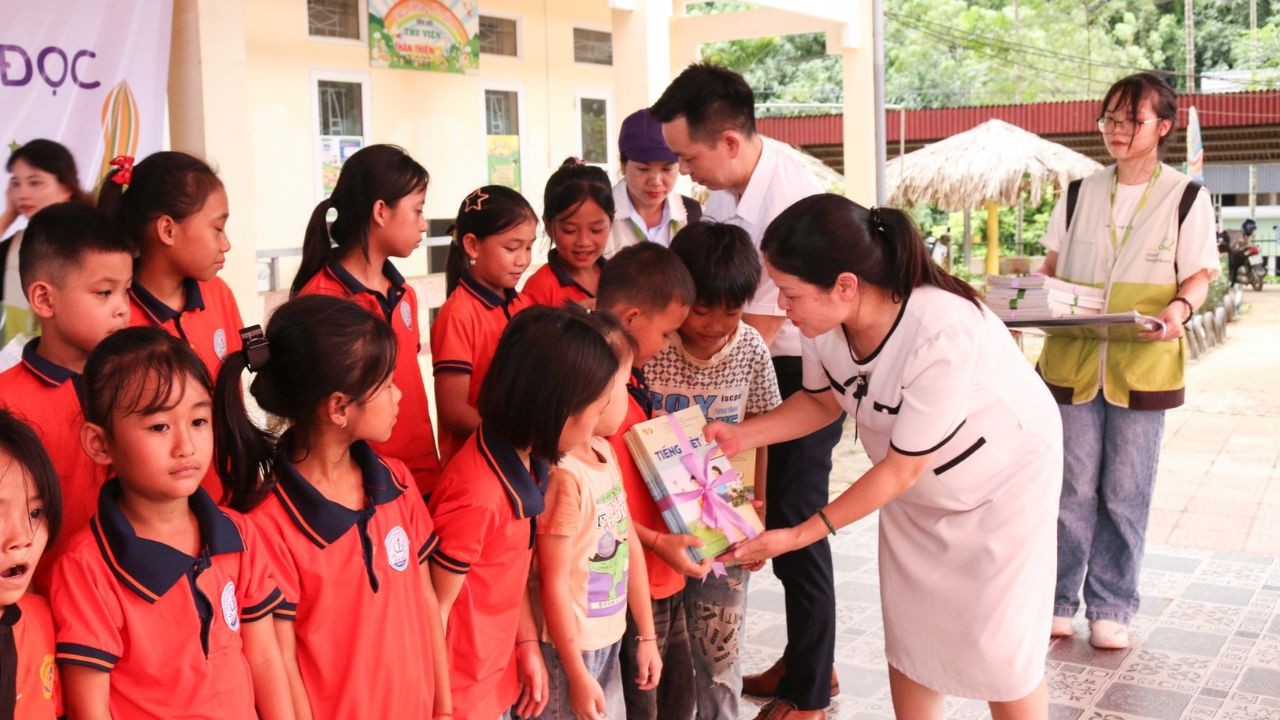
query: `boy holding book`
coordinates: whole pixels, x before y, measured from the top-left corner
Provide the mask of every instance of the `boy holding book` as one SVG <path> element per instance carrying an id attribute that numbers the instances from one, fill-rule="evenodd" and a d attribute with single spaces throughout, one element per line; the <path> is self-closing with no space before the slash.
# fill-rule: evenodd
<path id="1" fill-rule="evenodd" d="M 744 306 L 756 291 L 761 275 L 760 259 L 746 231 L 734 225 L 704 222 L 685 227 L 672 241 L 671 248 L 694 277 L 695 299 L 671 346 L 655 355 L 644 367 L 655 414 L 674 413 L 696 404 L 709 421 L 737 422 L 775 408 L 782 401 L 768 346 L 758 332 L 742 320 Z M 731 567 L 686 585 L 684 598 L 697 690 L 697 717 L 701 720 L 738 718 L 742 681 L 740 651 L 749 574 L 760 565 Z M 755 459 L 754 504 L 762 513 L 765 490 L 765 448 L 760 448 Z M 751 458 L 734 458 L 734 468 L 748 475 Z"/>
<path id="2" fill-rule="evenodd" d="M 669 534 L 658 508 L 626 446 L 625 435 L 631 427 L 652 417 L 648 388 L 641 369 L 646 362 L 668 346 L 669 338 L 683 323 L 695 296 L 693 281 L 685 267 L 669 249 L 655 243 L 641 243 L 620 250 L 602 269 L 597 294 L 597 309 L 613 313 L 635 343 L 627 413 L 617 432 L 608 438 L 619 461 L 630 516 L 644 554 L 649 583 L 654 629 L 663 667 L 661 680 L 657 689 L 641 689 L 635 681 L 640 667 L 637 659 L 639 627 L 629 612 L 620 657 L 627 717 L 634 720 L 691 717 L 694 706 L 693 674 L 683 601 L 684 576 L 703 577 L 711 570 L 710 559 L 695 565 L 686 553 L 686 548 L 702 544 L 695 536 Z"/>

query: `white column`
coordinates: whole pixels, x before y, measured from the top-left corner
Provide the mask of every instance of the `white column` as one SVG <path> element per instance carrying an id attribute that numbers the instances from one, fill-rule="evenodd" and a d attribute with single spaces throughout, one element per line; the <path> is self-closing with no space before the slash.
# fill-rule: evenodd
<path id="1" fill-rule="evenodd" d="M 868 0 L 857 0 L 857 11 L 852 21 L 847 24 L 842 38 L 828 37 L 829 52 L 833 40 L 839 40 L 841 44 L 844 107 L 843 112 L 843 156 L 846 196 L 867 207 L 876 203 L 876 167 L 874 101 L 874 62 L 872 40 L 872 2 Z"/>
<path id="2" fill-rule="evenodd" d="M 243 0 L 216 3 L 197 0 L 175 0 L 169 86 L 171 148 L 202 157 L 217 171 L 227 191 L 231 213 L 227 231 L 232 247 L 220 276 L 232 288 L 245 323 L 257 323 L 263 315 L 263 303 L 257 291 L 256 239 L 253 222 L 255 199 L 250 141 L 250 117 L 245 40 L 246 34 Z"/>
<path id="3" fill-rule="evenodd" d="M 671 0 L 611 0 L 614 83 L 614 96 L 619 118 L 624 118 L 631 113 L 656 101 L 673 77 L 671 59 Z"/>

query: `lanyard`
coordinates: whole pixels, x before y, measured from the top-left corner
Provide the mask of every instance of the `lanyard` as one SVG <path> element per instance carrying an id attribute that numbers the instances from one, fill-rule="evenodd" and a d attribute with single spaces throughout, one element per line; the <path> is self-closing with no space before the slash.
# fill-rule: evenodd
<path id="1" fill-rule="evenodd" d="M 1118 179 L 1118 173 L 1113 174 L 1110 193 L 1109 223 L 1108 227 L 1112 252 L 1112 267 L 1116 263 L 1121 252 L 1129 241 L 1135 220 L 1147 202 L 1154 186 L 1161 173 L 1163 165 L 1158 163 L 1148 182 L 1144 192 L 1128 223 L 1125 227 L 1123 236 L 1117 242 L 1114 209 Z"/>

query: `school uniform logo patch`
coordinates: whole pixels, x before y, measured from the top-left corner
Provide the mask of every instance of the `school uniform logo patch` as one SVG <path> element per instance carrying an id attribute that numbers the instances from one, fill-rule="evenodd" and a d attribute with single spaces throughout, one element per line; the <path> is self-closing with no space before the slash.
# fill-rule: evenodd
<path id="1" fill-rule="evenodd" d="M 43 699 L 48 700 L 52 699 L 55 681 L 55 656 L 47 653 L 44 657 L 39 669 L 39 677 L 41 685 L 41 692 Z"/>
<path id="2" fill-rule="evenodd" d="M 409 562 L 409 539 L 403 528 L 397 525 L 389 531 L 383 542 L 387 553 L 389 565 L 394 569 L 402 572 L 407 569 Z"/>
<path id="3" fill-rule="evenodd" d="M 220 328 L 215 331 L 213 338 L 213 345 L 215 353 L 219 360 L 225 359 L 228 347 L 226 333 L 224 329 Z"/>
<path id="4" fill-rule="evenodd" d="M 406 329 L 412 330 L 412 312 L 408 303 L 402 302 L 399 308 L 400 316 L 404 325 L 405 325 Z"/>
<path id="5" fill-rule="evenodd" d="M 224 587 L 221 596 L 221 607 L 224 621 L 233 632 L 238 632 L 240 622 L 238 604 L 236 598 L 235 587 L 234 582 L 229 581 Z"/>

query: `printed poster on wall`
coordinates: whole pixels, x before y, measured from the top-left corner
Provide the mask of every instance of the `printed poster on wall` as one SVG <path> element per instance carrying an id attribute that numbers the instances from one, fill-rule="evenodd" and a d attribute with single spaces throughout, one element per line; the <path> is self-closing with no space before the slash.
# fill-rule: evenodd
<path id="1" fill-rule="evenodd" d="M 8 173 L 3 170 L 12 151 L 30 140 L 44 138 L 60 142 L 72 151 L 84 189 L 92 191 L 112 168 L 111 159 L 124 154 L 139 159 L 162 148 L 173 5 L 171 0 L 59 0 L 55 13 L 47 3 L 18 0 L 0 0 L 0 135 L 0 182 L 8 186 Z"/>
<path id="2" fill-rule="evenodd" d="M 487 135 L 486 140 L 486 146 L 489 184 L 501 185 L 515 190 L 519 192 L 521 188 L 520 145 L 518 135 Z"/>
<path id="3" fill-rule="evenodd" d="M 364 139 L 360 136 L 330 135 L 322 135 L 320 139 L 321 171 L 323 194 L 326 198 L 332 194 L 343 164 L 356 152 L 364 146 Z"/>
<path id="4" fill-rule="evenodd" d="M 476 73 L 479 63 L 479 11 L 475 0 L 368 0 L 369 20 L 370 60 L 373 67 L 398 68 L 458 73 Z"/>

